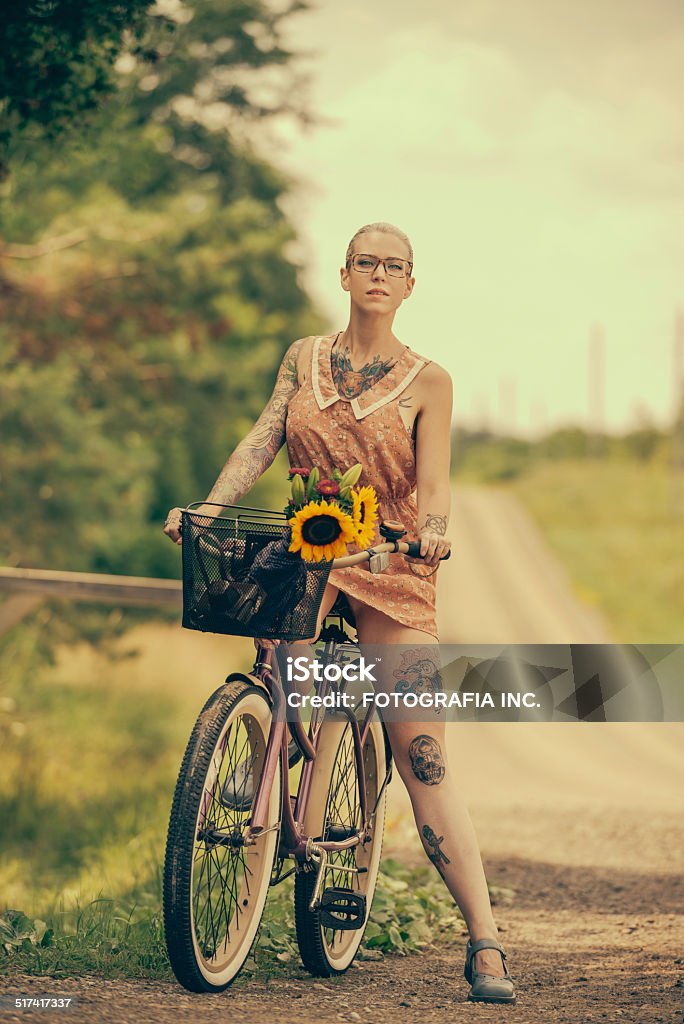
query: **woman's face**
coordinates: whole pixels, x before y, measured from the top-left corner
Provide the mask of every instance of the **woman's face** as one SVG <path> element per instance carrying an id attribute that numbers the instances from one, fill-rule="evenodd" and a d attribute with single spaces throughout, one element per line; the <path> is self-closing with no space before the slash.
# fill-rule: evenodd
<path id="1" fill-rule="evenodd" d="M 383 263 L 379 263 L 372 273 L 362 273 L 350 267 L 340 267 L 342 289 L 350 293 L 351 301 L 365 311 L 383 313 L 388 313 L 397 309 L 412 292 L 416 280 L 412 277 L 395 277 L 388 274 Z M 396 236 L 383 232 L 366 232 L 355 239 L 353 246 L 353 253 L 363 253 L 382 259 L 393 257 L 409 261 L 410 254 L 406 243 Z"/>

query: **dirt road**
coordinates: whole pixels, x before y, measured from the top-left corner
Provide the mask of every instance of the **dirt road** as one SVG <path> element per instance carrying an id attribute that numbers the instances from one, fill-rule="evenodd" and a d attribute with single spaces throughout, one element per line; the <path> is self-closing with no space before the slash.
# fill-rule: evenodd
<path id="1" fill-rule="evenodd" d="M 682 878 L 684 729 L 681 724 L 469 723 L 452 726 L 449 761 L 460 778 L 479 834 L 489 879 L 516 890 L 513 901 L 494 907 L 520 996 L 515 1007 L 483 1007 L 465 1002 L 468 988 L 462 976 L 464 946 L 433 954 L 357 964 L 344 978 L 322 984 L 306 976 L 256 983 L 216 997 L 191 996 L 173 984 L 145 981 L 107 982 L 92 978 L 50 983 L 32 979 L 3 979 L 0 988 L 78 994 L 79 1003 L 69 1020 L 172 1023 L 173 1021 L 245 1019 L 257 1024 L 269 1022 L 359 1021 L 378 1022 L 515 1021 L 519 1024 L 583 1024 L 588 1021 L 672 1024 L 684 1020 L 684 883 Z M 452 642 L 598 643 L 611 640 L 598 615 L 579 606 L 567 581 L 523 512 L 508 496 L 475 488 L 455 491 L 453 529 L 455 556 L 440 575 L 442 639 Z M 389 853 L 417 862 L 424 858 L 399 782 L 391 790 Z M 179 659 L 183 638 L 179 631 L 165 643 L 170 665 Z M 26 1018 L 4 1011 L 7 1021 Z M 200 636 L 206 655 L 211 639 Z M 217 677 L 222 650 L 217 643 Z"/>

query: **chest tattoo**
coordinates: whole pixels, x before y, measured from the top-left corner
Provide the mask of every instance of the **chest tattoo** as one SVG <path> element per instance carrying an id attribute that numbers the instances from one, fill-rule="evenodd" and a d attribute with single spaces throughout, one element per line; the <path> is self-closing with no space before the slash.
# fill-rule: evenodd
<path id="1" fill-rule="evenodd" d="M 379 380 L 388 373 L 397 360 L 390 358 L 384 360 L 376 356 L 357 371 L 352 367 L 349 355 L 349 349 L 345 347 L 344 351 L 333 350 L 331 354 L 331 364 L 333 379 L 340 397 L 351 399 L 356 398 L 369 389 Z"/>
<path id="2" fill-rule="evenodd" d="M 415 439 L 416 423 L 416 417 L 412 415 L 410 411 L 414 408 L 413 400 L 413 396 L 407 396 L 399 399 L 397 404 L 400 410 L 406 410 L 406 414 L 400 413 L 403 423 L 409 435 Z"/>

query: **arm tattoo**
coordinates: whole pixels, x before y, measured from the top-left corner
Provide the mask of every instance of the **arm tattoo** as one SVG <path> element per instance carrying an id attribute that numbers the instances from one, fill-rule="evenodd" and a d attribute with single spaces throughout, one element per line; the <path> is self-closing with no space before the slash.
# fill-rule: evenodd
<path id="1" fill-rule="evenodd" d="M 444 761 L 439 744 L 434 738 L 426 734 L 421 734 L 413 739 L 408 749 L 413 774 L 423 783 L 430 786 L 440 784 L 444 779 L 446 770 Z"/>
<path id="2" fill-rule="evenodd" d="M 409 397 L 400 398 L 397 403 L 399 408 L 409 410 L 413 408 L 413 396 L 407 396 Z M 413 420 L 411 424 L 406 424 L 402 416 L 402 420 L 407 431 L 411 437 L 414 437 L 416 431 L 417 421 L 417 415 Z"/>
<path id="3" fill-rule="evenodd" d="M 443 536 L 446 532 L 447 524 L 447 517 L 443 515 L 428 514 L 422 529 L 429 529 Z"/>
<path id="4" fill-rule="evenodd" d="M 302 344 L 295 341 L 286 354 L 283 361 L 285 377 L 293 389 L 297 390 L 298 386 L 297 356 Z"/>
<path id="5" fill-rule="evenodd" d="M 443 864 L 450 864 L 450 859 L 441 851 L 441 844 L 444 840 L 444 836 L 437 837 L 434 831 L 427 825 L 423 825 L 422 834 L 427 846 L 433 851 L 428 853 L 428 857 L 437 869 L 442 878 L 444 878 Z"/>
<path id="6" fill-rule="evenodd" d="M 251 431 L 236 448 L 222 469 L 209 495 L 207 500 L 225 504 L 234 504 L 246 493 L 271 464 L 285 440 L 285 426 L 289 401 L 298 390 L 297 357 L 305 339 L 300 339 L 291 345 L 282 361 L 271 398 Z"/>

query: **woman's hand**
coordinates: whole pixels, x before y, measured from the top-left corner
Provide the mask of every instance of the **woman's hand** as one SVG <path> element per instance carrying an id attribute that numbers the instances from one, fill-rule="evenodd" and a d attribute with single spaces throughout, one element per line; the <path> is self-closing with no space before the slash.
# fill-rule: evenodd
<path id="1" fill-rule="evenodd" d="M 431 566 L 435 566 L 439 564 L 440 559 L 444 557 L 451 549 L 451 541 L 434 530 L 424 529 L 419 533 L 420 548 L 423 564 Z"/>
<path id="2" fill-rule="evenodd" d="M 178 507 L 174 507 L 169 512 L 164 523 L 163 532 L 173 541 L 178 544 L 182 544 L 181 529 L 181 509 Z"/>

